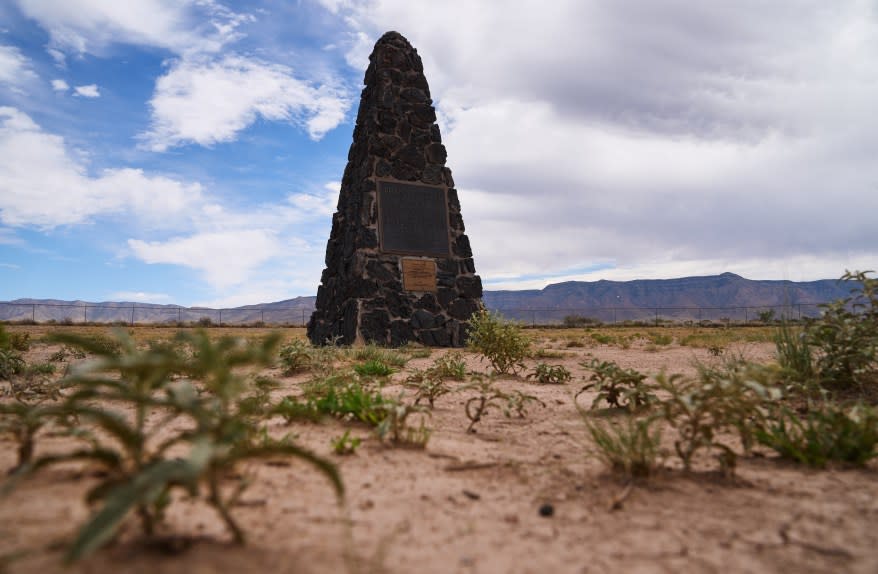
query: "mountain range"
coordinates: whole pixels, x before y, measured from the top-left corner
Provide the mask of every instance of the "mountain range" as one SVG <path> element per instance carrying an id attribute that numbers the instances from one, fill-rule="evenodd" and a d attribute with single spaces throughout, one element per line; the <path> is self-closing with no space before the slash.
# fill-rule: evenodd
<path id="1" fill-rule="evenodd" d="M 671 279 L 619 281 L 600 280 L 593 282 L 571 281 L 553 284 L 538 290 L 484 290 L 483 299 L 486 306 L 511 318 L 537 323 L 561 322 L 566 316 L 588 317 L 608 322 L 665 318 L 675 320 L 748 320 L 768 311 L 775 311 L 777 316 L 787 313 L 797 316 L 817 315 L 819 304 L 846 297 L 856 285 L 836 280 L 797 282 L 782 280 L 750 280 L 731 273 L 720 275 Z M 305 296 L 276 302 L 225 309 L 188 308 L 172 305 L 126 302 L 108 302 L 100 303 L 38 299 L 21 299 L 0 303 L 0 320 L 67 321 L 160 323 L 169 322 L 253 323 L 257 322 L 299 324 L 306 322 L 314 308 L 316 296 Z"/>

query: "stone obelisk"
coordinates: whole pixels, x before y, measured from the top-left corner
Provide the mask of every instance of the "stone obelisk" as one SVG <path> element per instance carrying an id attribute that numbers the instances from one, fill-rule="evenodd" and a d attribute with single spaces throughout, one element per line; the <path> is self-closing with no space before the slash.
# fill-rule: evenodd
<path id="1" fill-rule="evenodd" d="M 475 267 L 469 240 L 465 233 L 459 200 L 447 161 L 420 56 L 401 34 L 388 31 L 375 45 L 365 77 L 355 128 L 326 251 L 326 267 L 322 275 L 315 308 L 308 325 L 308 335 L 313 344 L 352 344 L 361 342 L 395 346 L 411 341 L 430 346 L 463 346 L 466 338 L 466 322 L 477 309 L 482 295 L 482 284 Z"/>

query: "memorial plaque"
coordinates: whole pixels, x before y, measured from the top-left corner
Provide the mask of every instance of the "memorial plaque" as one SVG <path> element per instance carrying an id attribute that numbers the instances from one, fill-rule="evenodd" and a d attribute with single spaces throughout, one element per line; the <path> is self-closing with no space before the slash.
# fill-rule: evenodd
<path id="1" fill-rule="evenodd" d="M 399 182 L 378 180 L 379 233 L 381 249 L 386 252 L 413 255 L 421 255 L 445 257 L 449 256 L 449 231 L 446 194 L 446 188 Z"/>
<path id="2" fill-rule="evenodd" d="M 437 292 L 436 265 L 434 260 L 402 258 L 403 289 L 407 291 Z"/>

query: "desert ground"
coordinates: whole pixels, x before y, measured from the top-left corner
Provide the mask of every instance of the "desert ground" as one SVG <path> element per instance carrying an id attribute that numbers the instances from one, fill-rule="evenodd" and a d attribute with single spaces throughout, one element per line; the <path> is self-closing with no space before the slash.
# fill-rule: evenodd
<path id="1" fill-rule="evenodd" d="M 574 377 L 565 384 L 538 384 L 522 376 L 501 376 L 496 386 L 533 395 L 546 406 L 530 405 L 524 419 L 492 411 L 468 434 L 464 405 L 472 390 L 442 395 L 424 423 L 433 431 L 424 449 L 387 446 L 364 425 L 330 419 L 289 424 L 277 416 L 268 422 L 272 437 L 294 432 L 296 442 L 333 461 L 339 469 L 347 492 L 339 502 L 325 476 L 301 461 L 278 458 L 242 463 L 238 469 L 251 483 L 232 512 L 247 534 L 247 545 L 235 545 L 211 508 L 193 500 L 172 504 L 159 542 L 144 542 L 133 519 L 125 523 L 116 542 L 68 568 L 61 565 L 64 549 L 90 514 L 82 495 L 96 480 L 94 468 L 83 462 L 44 468 L 0 500 L 0 571 L 15 573 L 161 573 L 260 572 L 293 573 L 366 572 L 409 573 L 792 572 L 878 572 L 878 465 L 874 460 L 862 469 L 833 466 L 820 471 L 782 461 L 760 447 L 740 458 L 733 477 L 720 474 L 712 457 L 702 456 L 687 473 L 676 458 L 669 455 L 656 476 L 630 481 L 612 473 L 597 456 L 574 397 L 590 373 L 582 364 L 593 356 L 654 376 L 662 372 L 694 374 L 696 363 L 712 364 L 732 355 L 763 363 L 774 361 L 774 347 L 764 329 L 741 329 L 732 337 L 715 329 L 642 327 L 608 330 L 611 340 L 602 343 L 583 329 L 528 329 L 543 357 L 527 360 L 529 369 L 539 362 L 566 367 Z M 413 369 L 425 369 L 449 349 L 432 349 L 390 376 L 381 392 L 389 396 L 412 392 L 401 383 Z M 42 362 L 60 347 L 41 341 L 49 326 L 12 326 L 8 330 L 32 333 L 27 362 Z M 287 377 L 277 366 L 262 373 L 280 381 L 272 396 L 296 395 L 311 375 L 306 372 Z M 348 430 L 363 441 L 352 455 L 334 455 L 330 440 Z M 0 474 L 15 465 L 15 443 L 7 437 L 0 440 Z M 69 438 L 46 436 L 38 440 L 38 454 L 69 448 Z M 473 352 L 463 352 L 470 371 L 487 372 L 491 367 Z M 133 330 L 138 340 L 170 336 L 162 330 L 145 327 Z M 673 432 L 666 428 L 661 445 L 673 451 Z M 305 337 L 301 328 L 282 331 L 286 340 Z M 594 395 L 586 391 L 577 402 L 587 408 Z M 257 337 L 261 329 L 227 330 Z"/>

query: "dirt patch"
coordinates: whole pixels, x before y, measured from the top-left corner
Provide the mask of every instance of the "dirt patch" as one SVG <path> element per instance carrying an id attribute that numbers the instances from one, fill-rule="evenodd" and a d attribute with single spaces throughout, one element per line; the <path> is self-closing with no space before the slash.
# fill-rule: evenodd
<path id="1" fill-rule="evenodd" d="M 692 374 L 695 362 L 721 361 L 707 349 L 631 341 L 626 349 L 604 345 L 567 348 L 563 339 L 539 341 L 563 356 L 539 361 L 563 365 L 573 372 L 573 382 L 563 385 L 537 385 L 520 378 L 503 378 L 498 385 L 537 396 L 547 407 L 529 407 L 527 418 L 506 418 L 494 411 L 479 423 L 475 434 L 466 433 L 465 392 L 439 397 L 428 425 L 434 430 L 426 450 L 388 448 L 378 443 L 368 428 L 332 421 L 287 425 L 280 419 L 271 419 L 271 435 L 295 432 L 300 443 L 338 463 L 347 491 L 343 504 L 337 504 L 327 479 L 305 464 L 278 459 L 241 465 L 253 482 L 233 512 L 249 536 L 246 547 L 233 546 L 212 510 L 198 503 L 184 501 L 171 507 L 164 539 L 147 545 L 139 539 L 135 521 L 127 523 L 117 543 L 65 571 L 98 574 L 113 572 L 382 572 L 461 573 L 710 572 L 878 572 L 878 469 L 813 471 L 778 461 L 766 455 L 741 458 L 735 479 L 718 477 L 713 460 L 698 460 L 695 473 L 685 474 L 671 461 L 656 479 L 629 487 L 613 476 L 589 452 L 590 440 L 572 399 L 588 372 L 579 364 L 591 356 L 654 375 L 662 371 Z M 26 573 L 61 571 L 63 548 L 89 513 L 81 498 L 94 479 L 90 466 L 73 464 L 46 470 L 0 501 L 0 556 L 10 558 L 7 571 Z M 771 361 L 774 347 L 765 343 L 734 343 L 723 350 L 757 361 Z M 354 456 L 331 455 L 330 439 L 349 429 L 364 441 Z M 0 441 L 0 473 L 12 467 L 15 459 L 14 442 Z M 282 382 L 278 395 L 295 393 L 308 376 L 284 377 L 272 369 Z M 402 391 L 403 373 L 397 373 L 384 392 L 394 396 Z M 411 360 L 405 370 L 425 367 L 444 351 L 434 351 L 431 357 Z M 47 438 L 39 446 L 43 451 L 67 447 L 63 439 Z M 488 366 L 467 353 L 469 367 L 484 371 Z M 44 357 L 51 349 L 35 344 L 34 356 Z"/>

